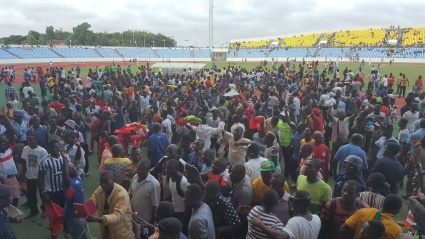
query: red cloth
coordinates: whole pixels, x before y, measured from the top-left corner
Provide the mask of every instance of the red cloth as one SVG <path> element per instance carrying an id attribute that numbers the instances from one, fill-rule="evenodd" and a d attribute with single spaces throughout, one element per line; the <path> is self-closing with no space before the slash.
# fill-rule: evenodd
<path id="1" fill-rule="evenodd" d="M 49 226 L 55 236 L 59 236 L 60 233 L 62 229 L 63 223 L 63 208 L 51 201 L 49 202 L 44 204 L 46 212 L 49 222 Z"/>
<path id="2" fill-rule="evenodd" d="M 49 106 L 55 110 L 58 115 L 60 115 L 60 112 L 61 108 L 65 107 L 64 106 L 64 104 L 63 104 L 58 101 L 54 101 L 50 103 Z"/>
<path id="3" fill-rule="evenodd" d="M 264 124 L 265 120 L 263 116 L 258 116 L 251 118 L 251 120 L 249 122 L 249 128 L 255 130 L 261 131 L 265 127 Z"/>
<path id="4" fill-rule="evenodd" d="M 223 177 L 218 176 L 220 175 L 214 174 L 211 172 L 208 174 L 208 180 L 214 180 L 218 182 L 219 182 L 220 186 L 222 187 L 226 187 L 227 183 L 227 179 L 226 181 Z"/>
<path id="5" fill-rule="evenodd" d="M 323 117 L 320 112 L 321 111 L 317 108 L 313 108 L 312 127 L 314 131 L 319 131 L 323 133 L 324 127 L 324 121 Z"/>

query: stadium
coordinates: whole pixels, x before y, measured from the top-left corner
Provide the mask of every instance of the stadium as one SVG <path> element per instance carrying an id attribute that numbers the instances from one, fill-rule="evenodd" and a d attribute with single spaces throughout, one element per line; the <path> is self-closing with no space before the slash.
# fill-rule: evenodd
<path id="1" fill-rule="evenodd" d="M 210 46 L 183 46 L 177 42 L 170 42 L 166 39 L 143 42 L 144 47 L 138 46 L 135 40 L 130 38 L 130 46 L 124 46 L 124 42 L 115 46 L 82 44 L 74 45 L 66 40 L 58 44 L 0 44 L 0 69 L 13 67 L 15 75 L 13 86 L 17 92 L 24 80 L 24 69 L 40 67 L 46 69 L 50 67 L 62 67 L 67 71 L 78 68 L 81 70 L 82 85 L 86 85 L 86 79 L 90 71 L 113 65 L 124 69 L 128 68 L 133 73 L 147 66 L 155 72 L 182 75 L 184 70 L 190 69 L 195 72 L 214 69 L 225 69 L 235 66 L 246 69 L 247 73 L 252 73 L 261 66 L 264 71 L 271 73 L 279 66 L 290 62 L 292 68 L 305 63 L 318 62 L 320 72 L 331 64 L 336 64 L 341 73 L 345 68 L 355 74 L 359 74 L 359 65 L 362 66 L 365 81 L 375 67 L 379 67 L 381 76 L 405 74 L 411 83 L 406 91 L 411 92 L 415 81 L 422 74 L 425 61 L 425 25 L 406 24 L 408 25 L 372 25 L 309 31 L 274 31 L 278 35 L 262 36 L 261 32 L 252 32 L 253 38 L 229 38 L 219 47 L 212 45 L 212 29 L 210 25 Z M 49 236 L 49 222 L 44 218 L 37 216 L 11 225 L 18 238 L 28 238 L 43 239 Z M 97 162 L 97 155 L 92 154 L 89 160 L 93 162 L 90 171 L 91 177 L 84 179 L 85 199 L 90 198 L 91 194 L 99 186 Z M 99 225 L 91 222 L 86 229 L 91 238 L 99 238 Z M 401 109 L 406 103 L 404 97 L 395 97 L 396 115 L 400 118 Z M 408 211 L 407 204 L 403 200 L 403 206 L 396 220 L 405 220 Z M 34 76 L 33 90 L 38 97 L 42 94 Z M 395 121 L 393 137 L 397 137 L 399 126 Z M 0 81 L 0 92 L 5 92 L 6 84 Z M 261 89 L 252 90 L 256 96 L 261 97 Z M 364 98 L 366 94 L 366 86 L 358 94 Z M 58 238 L 71 238 L 68 233 L 62 233 Z M 0 102 L 7 102 L 5 95 L 0 93 Z M 148 157 L 147 149 L 143 147 L 143 159 Z M 334 185 L 336 180 L 330 177 L 329 184 Z M 406 189 L 400 188 L 399 196 L 405 193 Z M 29 210 L 18 207 L 28 213 Z M 20 101 L 18 107 L 23 107 Z"/>

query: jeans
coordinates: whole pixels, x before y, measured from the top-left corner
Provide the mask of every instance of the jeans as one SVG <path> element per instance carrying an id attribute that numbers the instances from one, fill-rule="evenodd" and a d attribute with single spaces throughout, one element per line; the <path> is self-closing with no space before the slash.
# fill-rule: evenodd
<path id="1" fill-rule="evenodd" d="M 72 238 L 75 239 L 86 239 L 86 231 L 85 233 L 86 227 L 86 223 L 83 221 L 75 217 L 71 217 L 71 218 L 64 217 L 64 219 L 67 225 Z"/>
<path id="2" fill-rule="evenodd" d="M 37 194 L 37 179 L 27 179 L 26 184 L 27 182 L 27 196 L 29 208 L 30 208 L 30 212 L 33 213 L 38 212 L 37 203 L 38 205 Z"/>

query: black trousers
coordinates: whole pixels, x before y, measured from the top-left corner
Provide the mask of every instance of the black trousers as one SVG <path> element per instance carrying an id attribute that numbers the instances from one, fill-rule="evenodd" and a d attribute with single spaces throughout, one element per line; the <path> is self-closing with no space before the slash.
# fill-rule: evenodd
<path id="1" fill-rule="evenodd" d="M 84 171 L 86 174 L 89 170 L 89 157 L 88 152 L 89 154 L 89 149 L 88 144 L 83 144 L 83 146 L 82 147 L 85 153 L 85 166 Z"/>
<path id="2" fill-rule="evenodd" d="M 293 148 L 291 144 L 290 146 L 286 147 L 285 146 L 281 146 L 282 150 L 282 153 L 284 161 L 285 168 L 284 169 L 284 177 L 287 178 L 290 174 L 290 164 L 289 166 L 290 159 L 293 153 Z"/>
<path id="3" fill-rule="evenodd" d="M 26 180 L 27 188 L 27 197 L 28 203 L 30 210 L 30 212 L 38 212 L 38 210 L 37 206 L 38 202 L 37 196 L 38 180 L 36 179 L 28 179 Z"/>

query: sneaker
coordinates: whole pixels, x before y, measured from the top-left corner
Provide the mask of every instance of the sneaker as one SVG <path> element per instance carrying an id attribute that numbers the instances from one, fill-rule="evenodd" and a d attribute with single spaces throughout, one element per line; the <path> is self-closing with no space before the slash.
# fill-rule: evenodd
<path id="1" fill-rule="evenodd" d="M 9 221 L 15 223 L 20 223 L 24 220 L 21 219 L 23 218 L 17 217 L 13 218 L 9 218 Z"/>
<path id="2" fill-rule="evenodd" d="M 46 211 L 42 211 L 41 218 L 46 218 L 47 216 L 47 215 Z"/>
<path id="3" fill-rule="evenodd" d="M 88 172 L 86 173 L 84 173 L 85 178 L 86 177 L 90 176 L 90 173 Z"/>

